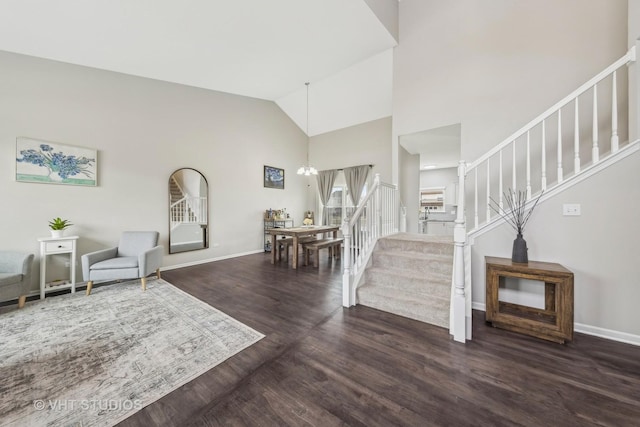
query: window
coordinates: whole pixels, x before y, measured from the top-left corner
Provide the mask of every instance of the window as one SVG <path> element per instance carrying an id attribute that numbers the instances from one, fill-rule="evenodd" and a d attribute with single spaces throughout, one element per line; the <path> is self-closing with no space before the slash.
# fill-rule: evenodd
<path id="1" fill-rule="evenodd" d="M 331 195 L 327 204 L 324 208 L 328 210 L 328 225 L 342 225 L 345 217 L 351 215 L 354 211 L 354 207 L 350 197 L 346 185 L 337 185 L 333 187 Z M 360 199 L 361 200 L 367 195 L 367 184 L 365 184 Z"/>
<path id="2" fill-rule="evenodd" d="M 437 188 L 426 188 L 420 190 L 420 208 L 427 212 L 444 212 L 445 189 L 439 187 Z"/>
<path id="3" fill-rule="evenodd" d="M 328 225 L 341 225 L 344 217 L 343 213 L 344 199 L 346 194 L 346 189 L 341 186 L 334 186 L 330 197 L 325 208 L 328 212 Z"/>

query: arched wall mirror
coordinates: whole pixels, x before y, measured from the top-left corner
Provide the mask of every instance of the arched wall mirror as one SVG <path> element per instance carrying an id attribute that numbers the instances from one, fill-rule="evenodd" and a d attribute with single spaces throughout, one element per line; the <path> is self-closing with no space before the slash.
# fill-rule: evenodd
<path id="1" fill-rule="evenodd" d="M 189 168 L 182 168 L 174 172 L 169 179 L 169 254 L 208 248 L 208 184 L 205 178 L 199 171 Z"/>

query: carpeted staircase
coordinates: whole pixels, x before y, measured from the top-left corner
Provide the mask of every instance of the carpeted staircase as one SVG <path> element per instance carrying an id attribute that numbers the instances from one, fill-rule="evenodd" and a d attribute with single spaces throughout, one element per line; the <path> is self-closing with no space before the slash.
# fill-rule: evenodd
<path id="1" fill-rule="evenodd" d="M 373 308 L 443 327 L 449 329 L 450 298 L 454 247 L 452 236 L 434 236 L 419 234 L 400 233 L 379 239 L 374 249 L 370 265 L 366 268 L 362 283 L 357 289 L 358 303 Z"/>
<path id="2" fill-rule="evenodd" d="M 175 178 L 171 177 L 169 184 L 170 199 L 170 203 L 172 204 L 180 200 L 184 197 L 184 194 L 175 180 Z"/>

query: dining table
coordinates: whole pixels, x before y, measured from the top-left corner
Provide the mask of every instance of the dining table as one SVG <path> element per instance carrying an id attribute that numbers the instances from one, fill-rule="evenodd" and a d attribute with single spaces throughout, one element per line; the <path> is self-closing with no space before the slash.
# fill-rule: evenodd
<path id="1" fill-rule="evenodd" d="M 321 225 L 315 226 L 305 226 L 285 228 L 271 228 L 267 231 L 271 234 L 273 243 L 271 246 L 271 263 L 275 265 L 276 257 L 276 253 L 278 249 L 277 240 L 276 240 L 278 236 L 291 236 L 293 239 L 293 253 L 292 268 L 297 269 L 299 253 L 298 252 L 299 240 L 301 237 L 314 236 L 322 234 L 332 233 L 333 237 L 337 239 L 338 232 L 341 226 Z"/>

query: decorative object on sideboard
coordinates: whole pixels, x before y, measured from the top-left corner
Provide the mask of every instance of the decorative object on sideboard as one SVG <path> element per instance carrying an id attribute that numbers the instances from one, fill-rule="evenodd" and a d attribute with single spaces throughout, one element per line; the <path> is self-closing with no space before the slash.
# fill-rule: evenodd
<path id="1" fill-rule="evenodd" d="M 314 223 L 314 215 L 312 211 L 306 211 L 305 214 L 305 216 L 303 220 L 303 225 L 306 226 L 312 226 Z"/>
<path id="2" fill-rule="evenodd" d="M 523 237 L 524 228 L 527 223 L 543 192 L 540 193 L 535 200 L 527 200 L 527 193 L 524 191 L 517 191 L 509 188 L 508 192 L 502 194 L 506 203 L 507 210 L 503 209 L 502 204 L 497 202 L 492 198 L 490 198 L 490 207 L 497 213 L 517 232 L 517 236 L 513 243 L 512 256 L 512 261 L 518 263 L 528 263 L 528 250 L 526 241 Z M 526 207 L 531 204 L 530 208 Z"/>
<path id="3" fill-rule="evenodd" d="M 70 185 L 97 186 L 97 151 L 89 148 L 78 147 L 22 137 L 18 137 L 16 143 L 16 181 L 26 182 L 64 184 Z"/>
<path id="4" fill-rule="evenodd" d="M 49 221 L 49 227 L 51 231 L 52 238 L 58 238 L 63 237 L 65 229 L 73 225 L 69 220 L 64 220 L 59 217 L 57 217 Z"/>

